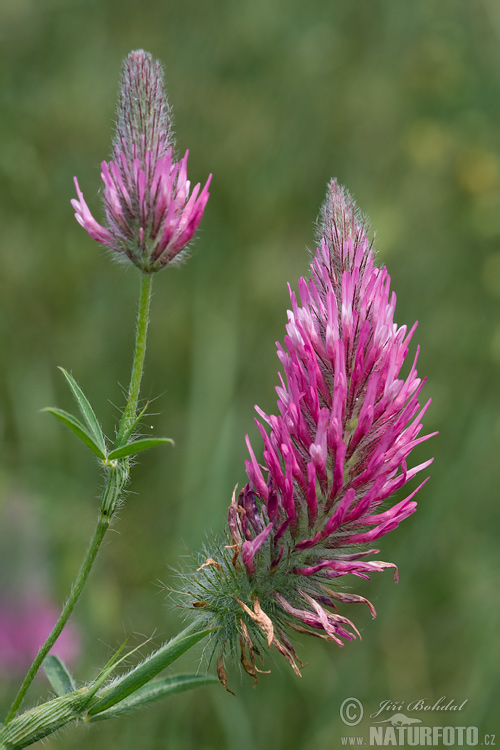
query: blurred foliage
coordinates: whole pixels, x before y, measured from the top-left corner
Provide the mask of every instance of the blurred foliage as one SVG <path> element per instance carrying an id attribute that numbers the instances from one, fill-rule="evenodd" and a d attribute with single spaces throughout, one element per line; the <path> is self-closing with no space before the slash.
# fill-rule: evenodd
<path id="1" fill-rule="evenodd" d="M 285 664 L 275 664 L 256 689 L 233 668 L 230 679 L 236 699 L 217 687 L 179 696 L 142 714 L 85 731 L 74 729 L 45 743 L 49 749 L 95 747 L 203 749 L 287 748 L 329 750 L 348 732 L 339 719 L 339 704 L 352 694 L 373 712 L 382 700 L 469 699 L 462 715 L 448 719 L 494 733 L 500 695 L 498 621 L 498 497 L 500 321 L 500 6 L 493 0 L 378 0 L 214 0 L 208 3 L 192 0 L 2 0 L 0 7 L 0 336 L 4 362 L 0 373 L 1 429 L 0 518 L 10 503 L 23 502 L 41 538 L 37 566 L 45 566 L 54 599 L 63 601 L 93 528 L 100 477 L 94 462 L 60 425 L 38 410 L 47 405 L 71 406 L 57 364 L 73 372 L 110 432 L 128 382 L 138 281 L 136 272 L 115 266 L 74 222 L 70 205 L 75 173 L 90 205 L 99 214 L 99 163 L 109 152 L 121 58 L 141 46 L 163 60 L 180 151 L 190 148 L 190 177 L 195 183 L 214 173 L 210 200 L 189 263 L 156 277 L 144 396 L 152 398 L 154 434 L 172 435 L 177 447 L 151 451 L 136 468 L 132 490 L 73 619 L 85 641 L 77 668 L 81 680 L 93 675 L 125 633 L 156 634 L 157 642 L 179 630 L 182 614 L 166 602 L 165 587 L 174 587 L 179 557 L 199 548 L 211 533 L 220 534 L 234 484 L 244 482 L 245 432 L 256 438 L 252 405 L 274 409 L 277 362 L 274 341 L 283 337 L 288 301 L 287 285 L 308 271 L 305 247 L 314 247 L 314 221 L 331 175 L 347 186 L 376 229 L 380 262 L 387 263 L 398 298 L 396 321 L 411 323 L 418 317 L 419 371 L 430 379 L 424 393 L 434 399 L 424 427 L 441 431 L 414 459 L 435 455 L 431 480 L 419 496 L 419 512 L 381 542 L 381 558 L 399 564 L 401 583 L 395 587 L 389 572 L 353 589 L 374 601 L 380 616 L 344 609 L 361 628 L 364 640 L 343 648 L 301 638 L 298 652 L 309 665 L 300 681 Z M 1 587 L 20 586 L 26 558 L 21 546 L 2 563 Z M 0 674 L 0 703 L 6 705 L 14 687 Z M 2 540 L 12 533 L 4 522 Z"/>

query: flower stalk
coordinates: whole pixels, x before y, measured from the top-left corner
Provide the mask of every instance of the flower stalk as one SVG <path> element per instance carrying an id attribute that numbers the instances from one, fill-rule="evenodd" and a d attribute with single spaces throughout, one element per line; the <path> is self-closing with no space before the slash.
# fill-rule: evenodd
<path id="1" fill-rule="evenodd" d="M 98 521 L 91 541 L 66 603 L 53 629 L 40 649 L 26 676 L 6 718 L 5 724 L 9 723 L 16 714 L 27 692 L 43 661 L 52 648 L 67 622 L 83 590 L 95 561 L 98 552 L 129 479 L 129 470 L 128 461 L 122 460 L 106 468 L 107 476 L 106 484 L 102 495 Z M 143 373 L 149 317 L 152 279 L 151 275 L 141 275 L 141 288 L 131 380 L 127 404 L 121 418 L 118 432 L 117 447 L 126 433 L 135 422 L 142 378 Z"/>
<path id="2" fill-rule="evenodd" d="M 67 622 L 83 590 L 110 522 L 109 514 L 105 513 L 101 510 L 96 527 L 88 549 L 81 567 L 72 587 L 69 597 L 53 629 L 40 649 L 31 666 L 13 702 L 5 721 L 5 726 L 14 718 L 32 682 L 45 658 L 54 645 Z"/>
<path id="3" fill-rule="evenodd" d="M 192 624 L 174 639 L 155 651 L 144 662 L 110 684 L 106 682 L 119 661 L 114 657 L 91 685 L 74 691 L 74 680 L 54 655 L 45 664 L 45 671 L 54 688 L 67 687 L 59 697 L 18 715 L 18 711 L 33 680 L 73 612 L 91 572 L 104 537 L 120 504 L 130 476 L 130 456 L 171 440 L 167 438 L 141 438 L 134 435 L 142 414 L 138 410 L 145 359 L 153 273 L 182 258 L 200 223 L 208 197 L 209 177 L 201 192 L 199 183 L 192 191 L 187 175 L 187 152 L 179 162 L 175 161 L 170 108 L 165 92 L 161 65 L 140 49 L 131 53 L 124 62 L 112 161 L 101 163 L 107 227 L 100 225 L 91 214 L 75 177 L 78 200 L 72 201 L 77 219 L 91 237 L 114 251 L 118 259 L 127 259 L 141 270 L 141 281 L 132 369 L 126 404 L 111 449 L 88 399 L 70 374 L 62 370 L 78 406 L 81 418 L 55 407 L 46 409 L 67 426 L 98 458 L 106 476 L 96 528 L 68 598 L 54 627 L 37 654 L 12 704 L 4 724 L 0 726 L 0 750 L 24 747 L 52 733 L 74 719 L 94 721 L 112 717 L 176 692 L 210 682 L 211 678 L 201 675 L 179 675 L 150 683 L 158 673 L 210 632 L 198 623 Z"/>
<path id="4" fill-rule="evenodd" d="M 125 435 L 130 431 L 136 420 L 139 397 L 144 367 L 148 326 L 149 324 L 151 295 L 153 278 L 152 274 L 142 274 L 141 279 L 141 286 L 137 322 L 134 357 L 127 403 L 121 419 L 115 446 L 117 448 L 121 447 Z"/>

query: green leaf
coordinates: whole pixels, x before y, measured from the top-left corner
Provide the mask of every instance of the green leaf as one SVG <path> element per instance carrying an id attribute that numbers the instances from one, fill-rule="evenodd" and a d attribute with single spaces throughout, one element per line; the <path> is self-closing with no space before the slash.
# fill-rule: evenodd
<path id="1" fill-rule="evenodd" d="M 52 687 L 59 697 L 76 690 L 76 686 L 70 673 L 62 661 L 56 655 L 49 654 L 43 662 L 43 668 Z"/>
<path id="2" fill-rule="evenodd" d="M 208 629 L 192 633 L 191 631 L 193 626 L 189 626 L 175 638 L 165 644 L 152 654 L 142 663 L 111 685 L 108 689 L 103 691 L 103 697 L 88 710 L 89 715 L 93 715 L 112 707 L 153 679 L 160 672 L 174 661 L 186 651 L 211 632 L 214 629 Z"/>
<path id="3" fill-rule="evenodd" d="M 64 375 L 68 383 L 82 415 L 92 437 L 104 456 L 106 456 L 107 450 L 103 432 L 94 412 L 88 400 L 74 379 L 67 371 L 60 367 L 60 369 Z"/>
<path id="4" fill-rule="evenodd" d="M 88 704 L 117 666 L 143 645 L 142 644 L 130 652 L 119 658 L 126 646 L 130 638 L 130 635 L 119 647 L 115 653 L 111 657 L 106 664 L 100 671 L 96 678 L 88 687 L 81 705 L 82 709 Z"/>
<path id="5" fill-rule="evenodd" d="M 147 705 L 153 702 L 173 694 L 193 689 L 205 685 L 219 683 L 218 677 L 206 674 L 196 675 L 187 674 L 185 675 L 177 675 L 159 680 L 152 681 L 137 690 L 131 695 L 112 707 L 97 714 L 91 717 L 91 722 L 117 717 L 130 711 Z"/>
<path id="6" fill-rule="evenodd" d="M 82 423 L 75 417 L 69 413 L 61 409 L 54 407 L 45 407 L 42 411 L 51 413 L 68 427 L 83 442 L 100 458 L 104 460 L 106 455 L 101 448 L 95 441 L 93 437 Z"/>
<path id="7" fill-rule="evenodd" d="M 167 438 L 140 438 L 122 447 L 112 450 L 108 455 L 108 459 L 111 460 L 126 457 L 149 449 L 156 446 L 168 443 L 174 444 L 174 440 Z"/>

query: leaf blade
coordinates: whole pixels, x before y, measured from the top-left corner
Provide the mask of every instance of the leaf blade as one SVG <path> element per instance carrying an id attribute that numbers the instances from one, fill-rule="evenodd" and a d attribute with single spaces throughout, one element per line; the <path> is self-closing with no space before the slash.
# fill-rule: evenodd
<path id="1" fill-rule="evenodd" d="M 215 676 L 204 674 L 200 675 L 194 674 L 183 674 L 152 681 L 140 688 L 131 695 L 110 708 L 96 714 L 91 717 L 91 722 L 114 718 L 147 705 L 170 695 L 210 684 L 218 684 L 220 680 Z"/>
<path id="2" fill-rule="evenodd" d="M 47 407 L 41 410 L 41 411 L 50 413 L 58 419 L 64 424 L 88 447 L 102 460 L 106 459 L 106 455 L 102 450 L 100 446 L 96 443 L 93 437 L 79 419 L 67 412 L 56 407 Z"/>
<path id="3" fill-rule="evenodd" d="M 139 665 L 112 684 L 99 701 L 92 706 L 88 712 L 90 716 L 112 707 L 153 679 L 161 671 L 168 666 L 186 651 L 211 632 L 214 629 L 208 629 L 196 632 L 185 632 L 191 630 L 190 626 L 176 637 L 166 643 Z"/>
<path id="4" fill-rule="evenodd" d="M 108 459 L 112 460 L 129 456 L 149 449 L 156 446 L 168 443 L 174 444 L 173 440 L 169 438 L 140 438 L 124 446 L 112 450 L 108 455 Z"/>
<path id="5" fill-rule="evenodd" d="M 44 660 L 42 665 L 48 680 L 57 695 L 61 697 L 76 690 L 76 686 L 73 678 L 66 666 L 58 657 L 53 654 L 49 654 Z"/>
<path id="6" fill-rule="evenodd" d="M 83 418 L 95 442 L 99 447 L 105 456 L 107 453 L 106 442 L 100 425 L 90 403 L 83 392 L 74 379 L 64 368 L 59 367 L 67 381 Z"/>

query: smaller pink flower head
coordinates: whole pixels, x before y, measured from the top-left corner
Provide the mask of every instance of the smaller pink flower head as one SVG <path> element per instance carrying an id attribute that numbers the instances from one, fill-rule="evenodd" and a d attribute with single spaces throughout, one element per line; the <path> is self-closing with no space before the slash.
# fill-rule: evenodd
<path id="1" fill-rule="evenodd" d="M 117 125 L 113 160 L 101 164 L 107 227 L 102 226 L 93 217 L 84 199 L 75 176 L 75 184 L 78 198 L 71 201 L 78 221 L 91 237 L 130 261 L 145 273 L 153 273 L 185 256 L 183 251 L 192 239 L 200 223 L 209 195 L 210 175 L 202 190 L 199 183 L 192 190 L 187 175 L 188 150 L 178 163 L 173 156 L 174 142 L 171 131 L 171 112 L 165 92 L 163 73 L 160 63 L 152 60 L 151 55 L 140 50 L 130 54 L 124 63 L 117 117 Z"/>

